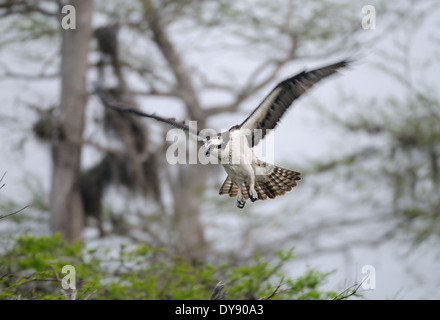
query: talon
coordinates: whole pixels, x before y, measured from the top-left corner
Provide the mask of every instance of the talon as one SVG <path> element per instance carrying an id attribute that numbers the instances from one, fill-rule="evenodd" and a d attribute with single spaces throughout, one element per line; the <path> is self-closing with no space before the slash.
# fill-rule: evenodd
<path id="1" fill-rule="evenodd" d="M 250 189 L 249 192 L 249 196 L 251 201 L 254 202 L 258 200 L 258 195 L 256 191 L 252 189 Z"/>
<path id="2" fill-rule="evenodd" d="M 241 209 L 245 206 L 246 201 L 241 201 L 237 200 L 237 207 Z"/>

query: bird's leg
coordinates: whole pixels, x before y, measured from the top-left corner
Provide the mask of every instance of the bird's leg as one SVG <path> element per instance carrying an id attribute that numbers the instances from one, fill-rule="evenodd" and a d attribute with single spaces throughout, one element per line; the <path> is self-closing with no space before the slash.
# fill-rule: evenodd
<path id="1" fill-rule="evenodd" d="M 237 197 L 237 207 L 241 209 L 244 207 L 246 202 L 243 196 L 242 191 L 243 184 L 244 183 L 241 182 L 237 183 L 238 190 Z"/>
<path id="2" fill-rule="evenodd" d="M 249 188 L 249 196 L 251 201 L 254 202 L 258 199 L 258 195 L 255 189 L 255 175 L 251 175 L 250 179 Z"/>
<path id="3" fill-rule="evenodd" d="M 254 202 L 258 199 L 258 195 L 255 189 L 255 172 L 252 166 L 250 164 L 247 168 L 248 173 L 249 177 L 249 196 L 251 201 Z"/>

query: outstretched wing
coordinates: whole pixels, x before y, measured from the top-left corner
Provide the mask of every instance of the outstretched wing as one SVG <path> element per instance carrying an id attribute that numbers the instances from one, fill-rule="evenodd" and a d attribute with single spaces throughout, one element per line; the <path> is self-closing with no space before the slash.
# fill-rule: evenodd
<path id="1" fill-rule="evenodd" d="M 267 129 L 274 129 L 281 118 L 293 102 L 320 80 L 335 73 L 339 69 L 348 65 L 349 61 L 345 60 L 340 62 L 310 71 L 304 71 L 290 78 L 283 81 L 277 85 L 252 113 L 239 127 L 241 129 L 249 129 L 253 135 L 249 137 L 249 145 L 252 147 L 258 144 L 260 140 L 264 138 Z M 262 129 L 257 131 L 254 129 Z"/>
<path id="2" fill-rule="evenodd" d="M 107 92 L 99 85 L 95 83 L 95 92 L 99 97 L 104 106 L 122 113 L 130 113 L 135 115 L 154 119 L 160 122 L 166 123 L 171 126 L 185 131 L 192 137 L 196 140 L 203 141 L 203 139 L 200 135 L 200 131 L 194 130 L 182 122 L 177 122 L 172 118 L 165 118 L 152 114 L 145 113 L 141 111 L 128 107 L 123 103 L 115 99 L 112 95 Z"/>

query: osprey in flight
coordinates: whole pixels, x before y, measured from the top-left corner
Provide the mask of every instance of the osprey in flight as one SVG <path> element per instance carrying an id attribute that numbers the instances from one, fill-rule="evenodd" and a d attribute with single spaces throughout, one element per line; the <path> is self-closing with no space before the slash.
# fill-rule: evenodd
<path id="1" fill-rule="evenodd" d="M 243 208 L 247 199 L 253 201 L 271 199 L 283 195 L 297 185 L 297 181 L 301 180 L 300 173 L 275 166 L 259 160 L 253 152 L 252 148 L 257 145 L 270 129 L 274 129 L 281 118 L 293 102 L 320 80 L 335 73 L 339 69 L 346 66 L 350 63 L 346 60 L 310 71 L 304 71 L 279 83 L 242 124 L 231 127 L 228 132 L 207 135 L 199 131 L 192 130 L 186 124 L 177 122 L 173 119 L 160 117 L 154 114 L 148 114 L 132 108 L 127 108 L 107 94 L 100 86 L 96 86 L 95 91 L 105 106 L 120 112 L 133 114 L 154 119 L 185 131 L 196 140 L 204 142 L 205 156 L 213 156 L 220 160 L 228 175 L 219 192 L 220 195 L 227 194 L 231 197 L 237 197 L 237 208 Z"/>

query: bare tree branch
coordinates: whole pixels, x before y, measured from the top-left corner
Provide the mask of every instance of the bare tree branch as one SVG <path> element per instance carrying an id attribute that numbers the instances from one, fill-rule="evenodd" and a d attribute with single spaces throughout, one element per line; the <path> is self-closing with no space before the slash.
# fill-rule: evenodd
<path id="1" fill-rule="evenodd" d="M 165 59 L 178 84 L 176 91 L 177 93 L 185 103 L 189 116 L 193 119 L 204 122 L 203 117 L 199 117 L 202 113 L 200 103 L 187 69 L 185 65 L 168 36 L 162 24 L 161 16 L 154 4 L 150 0 L 146 0 L 145 4 L 147 8 L 145 13 L 146 19 L 152 32 L 154 41 Z"/>
<path id="2" fill-rule="evenodd" d="M 25 209 L 31 205 L 29 203 L 28 205 L 22 208 L 21 209 L 11 213 L 0 216 L 0 220 L 7 219 L 5 218 L 10 217 L 17 214 Z M 6 172 L 5 172 L 0 179 L 0 189 L 4 187 L 5 186 L 4 182 L 3 184 L 1 184 L 6 174 Z"/>
<path id="3" fill-rule="evenodd" d="M 26 205 L 26 206 L 14 212 L 4 215 L 0 216 L 0 220 L 1 220 L 14 215 L 24 210 L 30 206 L 31 205 Z"/>
<path id="4" fill-rule="evenodd" d="M 4 184 L 1 185 L 1 183 L 7 172 L 5 172 L 0 179 L 0 189 L 4 187 L 6 185 Z"/>
<path id="5" fill-rule="evenodd" d="M 255 70 L 251 73 L 242 89 L 235 97 L 234 101 L 229 104 L 220 105 L 204 110 L 205 116 L 208 117 L 222 113 L 229 112 L 233 112 L 237 111 L 242 102 L 259 90 L 274 81 L 282 68 L 289 62 L 293 60 L 296 52 L 297 45 L 295 35 L 292 38 L 292 47 L 283 59 L 277 60 L 272 58 L 265 61 L 256 67 Z M 256 78 L 258 78 L 267 68 L 270 64 L 274 65 L 270 73 L 256 84 L 254 83 Z M 227 87 L 223 87 L 223 89 L 227 89 Z"/>
<path id="6" fill-rule="evenodd" d="M 275 295 L 279 293 L 279 290 L 282 285 L 284 279 L 281 279 L 281 280 L 277 286 L 273 291 L 272 293 L 267 296 L 260 298 L 260 300 L 268 300 L 275 296 Z"/>
<path id="7" fill-rule="evenodd" d="M 127 93 L 131 95 L 142 96 L 151 96 L 170 97 L 177 97 L 177 94 L 170 92 L 160 90 L 154 87 L 151 87 L 150 90 L 141 90 L 143 91 L 137 90 L 127 90 Z"/>
<path id="8" fill-rule="evenodd" d="M 343 300 L 347 299 L 352 296 L 358 294 L 358 292 L 364 281 L 368 278 L 364 278 L 359 284 L 356 283 L 354 284 L 350 287 L 344 290 L 334 297 L 333 300 Z"/>
<path id="9" fill-rule="evenodd" d="M 52 73 L 46 73 L 43 69 L 40 73 L 36 74 L 31 74 L 17 73 L 10 71 L 7 67 L 2 64 L 1 63 L 0 67 L 2 70 L 2 78 L 5 79 L 9 79 L 14 78 L 12 79 L 32 80 L 51 79 L 56 78 L 60 76 L 60 72 Z"/>
<path id="10" fill-rule="evenodd" d="M 24 210 L 31 205 L 28 205 L 16 211 L 5 215 L 1 215 L 0 217 L 0 221 L 1 220 L 14 215 Z M 4 182 L 3 184 L 1 184 L 7 172 L 5 172 L 0 179 L 0 189 L 1 189 L 5 186 Z"/>

